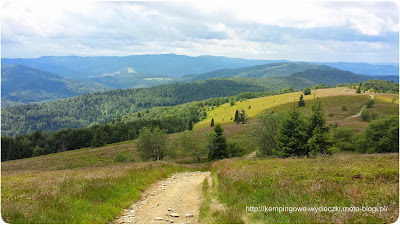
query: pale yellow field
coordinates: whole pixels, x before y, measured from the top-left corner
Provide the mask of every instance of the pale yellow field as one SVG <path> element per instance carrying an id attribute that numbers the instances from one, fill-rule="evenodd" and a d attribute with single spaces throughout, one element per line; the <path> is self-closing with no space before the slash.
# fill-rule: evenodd
<path id="1" fill-rule="evenodd" d="M 302 92 L 293 92 L 295 93 L 290 93 L 273 96 L 264 97 L 246 100 L 241 102 L 239 100 L 233 107 L 228 103 L 222 105 L 211 110 L 207 112 L 207 118 L 200 122 L 195 125 L 193 129 L 198 129 L 210 126 L 211 120 L 214 117 L 214 123 L 227 124 L 234 123 L 230 118 L 234 118 L 235 112 L 238 108 L 238 110 L 244 109 L 247 115 L 251 118 L 256 116 L 265 110 L 273 107 L 289 103 L 293 103 L 297 105 L 297 103 Z M 312 90 L 311 95 L 304 96 L 304 100 L 309 100 L 313 99 L 315 93 L 315 96 L 320 98 L 336 96 L 343 96 L 356 95 L 355 90 L 344 87 L 338 87 L 340 88 L 320 89 L 316 90 Z M 369 93 L 362 93 L 361 95 L 369 95 Z M 251 109 L 248 107 L 251 106 Z"/>

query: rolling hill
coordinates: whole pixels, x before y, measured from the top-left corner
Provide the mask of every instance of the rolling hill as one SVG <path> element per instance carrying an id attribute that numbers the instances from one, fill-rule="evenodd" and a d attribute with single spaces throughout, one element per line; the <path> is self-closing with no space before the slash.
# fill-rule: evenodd
<path id="1" fill-rule="evenodd" d="M 108 121 L 120 115 L 134 113 L 140 110 L 158 106 L 169 106 L 204 99 L 237 95 L 242 92 L 254 92 L 277 91 L 283 88 L 292 87 L 297 90 L 319 84 L 334 85 L 338 83 L 355 83 L 375 78 L 368 76 L 355 74 L 326 66 L 315 65 L 306 63 L 275 63 L 236 69 L 219 71 L 196 76 L 192 79 L 203 79 L 195 82 L 163 85 L 149 88 L 140 88 L 120 90 L 113 90 L 93 93 L 39 105 L 35 104 L 25 105 L 6 108 L 2 115 L 2 134 L 9 135 L 17 135 L 32 132 L 37 129 L 43 131 L 52 131 L 65 128 L 78 128 Z M 118 87 L 128 87 L 132 85 L 138 86 L 148 84 L 152 82 L 156 83 L 171 82 L 177 81 L 169 77 L 136 73 L 132 68 L 126 72 L 118 74 L 104 75 L 100 78 L 91 78 L 97 81 Z M 215 78 L 220 76 L 232 76 L 227 78 Z M 140 83 L 140 79 L 151 79 Z M 21 88 L 17 93 L 24 93 Z M 207 77 L 215 79 L 202 80 Z M 384 79 L 387 77 L 379 76 L 378 78 Z M 18 67 L 22 70 L 27 67 Z M 65 90 L 60 87 L 58 91 Z"/>
<path id="2" fill-rule="evenodd" d="M 2 102 L 2 107 L 5 107 L 17 104 L 52 100 L 70 97 L 78 95 L 107 89 L 106 87 L 98 83 L 88 82 L 65 78 L 59 76 L 51 73 L 35 69 L 21 65 L 2 65 L 1 70 L 1 80 L 2 90 L 1 94 Z"/>
<path id="3" fill-rule="evenodd" d="M 132 67 L 134 71 L 141 73 L 163 74 L 168 76 L 179 77 L 188 74 L 203 73 L 220 69 L 231 68 L 235 68 L 263 64 L 277 61 L 273 60 L 252 60 L 233 58 L 210 56 L 206 56 L 192 57 L 183 55 L 167 54 L 161 55 L 136 55 L 120 57 L 112 56 L 89 57 L 69 56 L 48 56 L 36 58 L 28 58 L 24 59 L 20 58 L 15 59 L 3 58 L 1 64 L 19 64 L 28 66 L 60 75 L 65 77 L 86 78 L 93 76 L 98 76 L 106 73 L 111 74 L 121 70 L 125 70 Z"/>
<path id="4" fill-rule="evenodd" d="M 103 74 L 110 74 L 132 68 L 139 73 L 145 73 L 158 74 L 175 77 L 180 77 L 189 74 L 202 74 L 217 70 L 233 69 L 271 63 L 291 62 L 287 60 L 253 60 L 237 58 L 232 58 L 216 56 L 204 56 L 192 57 L 183 55 L 167 54 L 161 54 L 159 55 L 135 55 L 119 57 L 115 56 L 86 57 L 74 56 L 47 56 L 36 58 L 2 58 L 2 64 L 18 64 L 27 66 L 59 75 L 64 77 L 85 78 L 96 76 Z M 397 64 L 392 64 L 382 65 L 363 63 L 334 63 L 308 62 L 317 65 L 325 65 L 359 74 L 374 75 L 399 75 L 399 68 Z"/>
<path id="5" fill-rule="evenodd" d="M 187 81 L 194 81 L 204 79 L 209 79 L 223 77 L 240 77 L 247 78 L 278 77 L 293 76 L 302 77 L 318 84 L 335 85 L 338 83 L 356 83 L 360 81 L 365 81 L 370 79 L 389 80 L 398 80 L 398 76 L 373 76 L 356 74 L 352 72 L 342 70 L 323 65 L 319 65 L 308 63 L 306 63 L 278 62 L 280 63 L 273 63 L 248 67 L 233 69 L 227 69 L 214 71 L 202 74 L 195 74 L 183 76 L 180 80 Z"/>
<path id="6" fill-rule="evenodd" d="M 60 100 L 50 102 L 43 104 L 31 104 L 9 107 L 4 109 L 2 113 L 2 135 L 14 135 L 32 132 L 37 129 L 43 131 L 51 131 L 66 128 L 75 128 L 84 127 L 98 123 L 103 123 L 118 116 L 136 112 L 140 110 L 158 106 L 165 106 L 176 105 L 197 100 L 201 100 L 210 98 L 236 95 L 242 92 L 251 92 L 274 91 L 291 86 L 298 90 L 316 83 L 302 78 L 276 77 L 272 78 L 224 78 L 200 81 L 182 84 L 174 84 L 164 85 L 148 88 L 141 88 L 118 90 L 112 90 L 87 94 Z"/>
<path id="7" fill-rule="evenodd" d="M 226 69 L 214 71 L 202 74 L 187 75 L 182 77 L 183 80 L 192 81 L 204 79 L 208 79 L 222 77 L 234 77 L 255 78 L 266 77 L 285 76 L 289 76 L 294 73 L 312 69 L 318 69 L 322 70 L 325 69 L 329 69 L 330 67 L 311 64 L 309 63 L 294 63 L 281 62 L 277 63 L 273 63 L 248 67 L 239 68 L 235 69 Z"/>

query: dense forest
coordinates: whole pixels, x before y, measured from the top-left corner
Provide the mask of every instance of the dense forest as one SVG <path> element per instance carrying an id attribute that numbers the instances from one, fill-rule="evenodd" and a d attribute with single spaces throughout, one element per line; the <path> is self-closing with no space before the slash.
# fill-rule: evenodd
<path id="1" fill-rule="evenodd" d="M 1 80 L 2 90 L 1 88 L 2 107 L 12 106 L 12 105 L 52 100 L 70 97 L 87 93 L 90 93 L 107 89 L 106 87 L 100 84 L 92 82 L 87 82 L 68 78 L 64 78 L 54 74 L 21 65 L 1 65 Z"/>
<path id="2" fill-rule="evenodd" d="M 166 85 L 149 88 L 144 88 L 106 91 L 83 95 L 41 104 L 30 104 L 5 108 L 2 112 L 2 135 L 14 136 L 15 135 L 34 132 L 35 130 L 46 131 L 53 131 L 66 128 L 76 128 L 85 127 L 96 124 L 102 124 L 120 115 L 124 115 L 137 112 L 142 109 L 146 109 L 158 106 L 171 106 L 193 101 L 207 99 L 217 97 L 232 96 L 244 92 L 252 92 L 275 91 L 290 86 L 298 90 L 308 86 L 312 86 L 313 82 L 300 78 L 278 77 L 280 78 L 265 78 L 255 79 L 233 78 L 206 80 L 191 83 Z"/>

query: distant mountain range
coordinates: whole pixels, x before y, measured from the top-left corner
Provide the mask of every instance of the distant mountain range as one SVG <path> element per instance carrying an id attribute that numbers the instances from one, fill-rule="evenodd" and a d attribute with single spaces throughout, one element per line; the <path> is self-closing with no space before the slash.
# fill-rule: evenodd
<path id="1" fill-rule="evenodd" d="M 17 59 L 3 58 L 2 65 L 18 64 L 27 66 L 59 75 L 65 77 L 81 78 L 81 79 L 108 74 L 125 71 L 129 68 L 138 73 L 142 73 L 162 75 L 173 77 L 179 77 L 190 74 L 202 74 L 217 70 L 226 69 L 233 69 L 258 65 L 281 62 L 291 62 L 287 60 L 254 60 L 213 56 L 203 56 L 193 57 L 182 55 L 166 54 L 160 55 L 137 55 L 120 57 L 112 56 L 90 57 L 68 56 L 48 56 L 36 58 L 15 58 Z M 383 65 L 363 63 L 313 63 L 311 64 L 325 65 L 359 74 L 372 75 L 399 75 L 399 66 L 396 64 L 387 64 Z"/>
<path id="2" fill-rule="evenodd" d="M 336 69 L 328 66 L 305 63 L 294 63 L 281 62 L 242 68 L 215 71 L 198 75 L 189 75 L 177 78 L 135 72 L 132 68 L 123 72 L 111 74 L 104 74 L 99 77 L 86 78 L 112 86 L 123 86 L 127 87 L 141 85 L 148 85 L 152 82 L 174 82 L 174 84 L 161 85 L 147 88 L 136 88 L 101 91 L 40 104 L 33 104 L 14 106 L 2 109 L 2 134 L 13 135 L 33 132 L 38 129 L 42 131 L 52 131 L 67 128 L 75 128 L 84 127 L 98 123 L 103 123 L 119 116 L 158 106 L 169 106 L 216 97 L 224 97 L 246 92 L 278 91 L 284 88 L 292 87 L 296 90 L 321 84 L 332 85 L 339 83 L 355 83 L 372 79 L 394 80 L 398 84 L 398 76 L 375 76 L 359 75 L 352 72 Z M 104 90 L 104 86 L 93 82 L 84 82 L 63 78 L 53 74 L 23 66 L 9 66 L 2 66 L 2 100 L 25 102 L 48 100 L 48 95 L 54 98 L 63 98 L 78 94 L 83 91 Z"/>
<path id="3" fill-rule="evenodd" d="M 47 72 L 21 65 L 1 65 L 1 84 L 2 88 L 1 93 L 2 103 L 2 107 L 33 102 L 38 102 L 70 97 L 82 94 L 109 89 L 103 85 L 97 83 L 81 81 L 73 79 L 64 78 L 60 76 Z"/>
<path id="4" fill-rule="evenodd" d="M 2 107 L 13 106 L 11 105 L 46 101 L 65 98 L 82 94 L 111 89 L 142 88 L 174 83 L 185 83 L 207 79 L 224 78 L 244 78 L 239 81 L 245 84 L 247 78 L 274 78 L 276 79 L 258 80 L 266 87 L 269 85 L 282 88 L 286 86 L 297 86 L 282 77 L 290 77 L 291 81 L 296 77 L 301 78 L 311 86 L 316 84 L 335 85 L 338 83 L 355 83 L 371 79 L 390 80 L 398 81 L 398 76 L 373 76 L 361 75 L 351 72 L 337 69 L 327 66 L 308 63 L 275 62 L 266 64 L 232 69 L 223 69 L 201 74 L 196 74 L 186 75 L 179 78 L 169 76 L 137 72 L 131 67 L 126 68 L 113 73 L 104 73 L 100 75 L 81 79 L 73 78 L 64 78 L 55 74 L 22 65 L 2 65 Z M 267 82 L 276 82 L 270 84 Z"/>

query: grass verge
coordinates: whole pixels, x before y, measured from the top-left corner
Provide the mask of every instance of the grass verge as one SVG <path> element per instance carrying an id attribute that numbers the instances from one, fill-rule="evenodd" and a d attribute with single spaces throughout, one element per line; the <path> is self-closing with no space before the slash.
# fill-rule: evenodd
<path id="1" fill-rule="evenodd" d="M 397 220 L 399 212 L 399 168 L 398 154 L 379 154 L 363 155 L 351 153 L 341 153 L 329 157 L 325 156 L 313 158 L 291 158 L 285 159 L 275 158 L 252 160 L 243 160 L 237 159 L 223 160 L 214 164 L 213 173 L 218 177 L 218 186 L 215 190 L 219 200 L 227 206 L 247 218 L 249 223 L 388 223 L 392 223 Z M 358 207 L 366 206 L 371 207 L 388 207 L 388 211 L 380 213 L 366 212 L 280 212 L 246 212 L 246 206 L 295 207 L 349 207 L 353 206 Z"/>
<path id="2" fill-rule="evenodd" d="M 77 170 L 73 170 L 53 171 L 27 174 L 5 175 L 1 176 L 1 195 L 2 217 L 5 222 L 10 223 L 47 223 L 51 224 L 66 223 L 108 223 L 113 221 L 115 216 L 120 214 L 122 209 L 127 207 L 140 197 L 142 191 L 158 180 L 166 177 L 173 173 L 196 169 L 188 169 L 187 167 L 164 163 L 128 163 L 124 164 L 96 168 L 88 168 Z"/>

